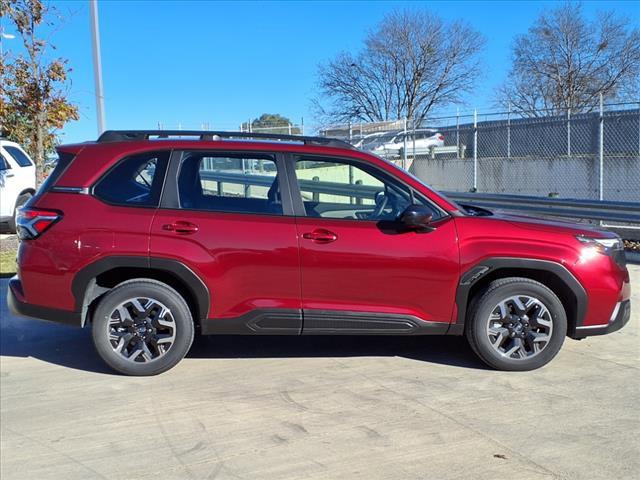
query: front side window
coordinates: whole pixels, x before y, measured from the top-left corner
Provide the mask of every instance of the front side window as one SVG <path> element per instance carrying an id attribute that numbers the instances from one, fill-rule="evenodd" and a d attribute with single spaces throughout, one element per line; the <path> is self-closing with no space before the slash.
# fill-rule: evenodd
<path id="1" fill-rule="evenodd" d="M 282 215 L 283 211 L 278 173 L 274 156 L 268 155 L 224 154 L 202 152 L 187 152 L 181 164 L 178 182 L 180 208 L 222 212 Z"/>
<path id="2" fill-rule="evenodd" d="M 442 216 L 437 209 L 413 193 L 410 188 L 368 165 L 333 159 L 302 158 L 296 162 L 296 175 L 306 215 L 312 217 L 317 217 L 372 221 L 384 220 L 395 221 L 410 204 L 417 204 L 433 207 L 433 219 Z"/>
<path id="3" fill-rule="evenodd" d="M 6 146 L 4 147 L 7 152 L 16 162 L 20 167 L 24 167 L 33 166 L 33 164 L 27 155 L 23 151 L 16 147 L 10 146 Z"/>
<path id="4" fill-rule="evenodd" d="M 162 185 L 169 157 L 169 152 L 150 152 L 126 158 L 118 163 L 94 188 L 94 194 L 99 198 L 109 203 L 121 205 L 152 207 L 158 206 L 162 189 Z"/>

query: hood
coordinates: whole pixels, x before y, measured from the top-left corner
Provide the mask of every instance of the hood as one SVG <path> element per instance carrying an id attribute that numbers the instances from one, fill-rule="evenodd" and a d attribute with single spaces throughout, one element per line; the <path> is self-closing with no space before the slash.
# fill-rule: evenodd
<path id="1" fill-rule="evenodd" d="M 612 232 L 602 229 L 597 226 L 553 217 L 534 217 L 520 214 L 515 212 L 503 210 L 491 210 L 494 218 L 508 222 L 514 226 L 528 230 L 533 230 L 549 232 L 566 233 L 572 235 L 583 235 L 598 238 L 615 238 L 616 234 Z"/>

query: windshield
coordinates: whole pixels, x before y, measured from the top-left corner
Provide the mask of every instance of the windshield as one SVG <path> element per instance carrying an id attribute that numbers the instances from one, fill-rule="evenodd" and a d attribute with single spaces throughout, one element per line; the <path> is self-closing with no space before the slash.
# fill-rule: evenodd
<path id="1" fill-rule="evenodd" d="M 368 148 L 374 148 L 381 145 L 389 143 L 393 143 L 398 136 L 399 136 L 398 132 L 388 132 L 372 138 L 370 143 L 368 144 Z"/>
<path id="2" fill-rule="evenodd" d="M 493 214 L 490 210 L 472 205 L 466 204 L 461 204 L 458 202 L 453 200 L 447 195 L 438 190 L 435 189 L 409 171 L 403 169 L 394 163 L 379 155 L 373 154 L 395 170 L 400 171 L 412 178 L 414 180 L 439 196 L 454 206 L 457 210 L 466 215 L 473 216 L 488 216 Z"/>
<path id="3" fill-rule="evenodd" d="M 372 145 L 376 145 L 380 142 L 380 138 L 384 135 L 382 134 L 375 134 L 364 137 L 360 142 L 362 148 L 366 148 Z"/>

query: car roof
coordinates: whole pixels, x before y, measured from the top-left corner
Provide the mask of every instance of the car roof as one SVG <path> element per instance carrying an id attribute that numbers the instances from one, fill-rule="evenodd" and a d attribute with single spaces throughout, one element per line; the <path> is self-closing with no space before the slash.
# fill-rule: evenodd
<path id="1" fill-rule="evenodd" d="M 335 146 L 345 148 L 354 148 L 348 142 L 330 137 L 325 137 L 285 134 L 279 134 L 260 132 L 239 132 L 217 131 L 183 130 L 109 130 L 102 133 L 96 143 L 101 143 L 117 141 L 128 141 L 162 139 L 171 139 L 169 138 L 182 139 L 189 138 L 193 140 L 210 141 L 230 140 L 239 141 L 263 141 L 284 142 L 331 146 Z"/>
<path id="2" fill-rule="evenodd" d="M 204 150 L 225 150 L 277 152 L 307 153 L 311 154 L 344 155 L 359 153 L 362 151 L 351 146 L 346 147 L 315 145 L 307 145 L 299 143 L 288 142 L 233 140 L 197 140 L 175 139 L 156 139 L 152 140 L 119 141 L 107 142 L 88 142 L 73 144 L 58 145 L 57 150 L 76 154 L 83 150 L 96 150 L 107 151 L 114 155 L 122 154 L 126 155 L 138 152 L 171 149 L 187 150 L 191 149 Z"/>
<path id="3" fill-rule="evenodd" d="M 9 140 L 5 138 L 0 137 L 0 146 L 15 146 L 21 148 L 19 149 L 23 149 L 21 145 L 19 143 L 12 141 Z"/>
<path id="4" fill-rule="evenodd" d="M 97 140 L 83 143 L 62 145 L 56 148 L 60 151 L 76 154 L 85 149 L 107 151 L 114 155 L 146 151 L 154 149 L 194 149 L 264 151 L 278 151 L 317 154 L 330 154 L 335 155 L 341 151 L 343 155 L 348 151 L 353 153 L 358 151 L 354 146 L 345 141 L 332 138 L 295 135 L 270 134 L 259 132 L 236 132 L 165 130 L 111 130 L 103 133 Z"/>

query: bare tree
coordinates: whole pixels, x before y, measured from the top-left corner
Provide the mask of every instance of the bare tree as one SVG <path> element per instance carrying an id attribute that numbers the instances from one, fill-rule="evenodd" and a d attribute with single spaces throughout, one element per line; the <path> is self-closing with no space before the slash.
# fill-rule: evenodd
<path id="1" fill-rule="evenodd" d="M 385 121 L 407 118 L 419 124 L 436 107 L 442 107 L 462 101 L 464 94 L 471 91 L 479 70 L 478 56 L 484 45 L 484 38 L 464 22 L 445 23 L 441 18 L 424 11 L 404 10 L 388 14 L 377 27 L 367 35 L 362 51 L 355 55 L 343 52 L 331 61 L 319 67 L 320 97 L 315 102 L 319 115 L 331 121 Z"/>
<path id="2" fill-rule="evenodd" d="M 580 4 L 567 3 L 558 8 L 541 14 L 526 34 L 516 37 L 512 49 L 512 66 L 506 82 L 498 90 L 498 103 L 506 107 L 509 103 L 514 111 L 526 116 L 537 116 L 562 112 L 569 108 L 573 111 L 590 111 L 597 105 L 600 92 L 609 101 L 629 99 L 637 90 L 640 71 L 640 29 L 630 28 L 628 20 L 615 17 L 612 12 L 600 13 L 592 23 L 586 19 Z"/>

